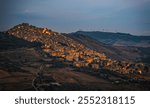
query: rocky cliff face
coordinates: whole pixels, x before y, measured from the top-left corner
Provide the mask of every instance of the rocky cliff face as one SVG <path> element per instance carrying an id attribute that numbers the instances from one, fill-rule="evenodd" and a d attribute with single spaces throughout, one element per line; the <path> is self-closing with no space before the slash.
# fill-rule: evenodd
<path id="1" fill-rule="evenodd" d="M 125 74 L 134 73 L 143 74 L 149 71 L 149 67 L 142 63 L 133 63 L 124 61 L 120 61 L 112 60 L 103 53 L 98 52 L 93 50 L 78 42 L 63 34 L 56 32 L 53 31 L 46 28 L 40 28 L 30 25 L 26 23 L 22 23 L 24 24 L 20 24 L 7 31 L 8 34 L 31 42 L 36 42 L 41 43 L 41 46 L 40 46 L 43 52 L 47 53 L 47 55 L 59 59 L 60 62 L 65 62 L 69 64 L 69 66 L 72 66 L 78 69 L 80 69 L 84 71 L 101 72 L 103 69 L 111 71 L 118 73 Z"/>

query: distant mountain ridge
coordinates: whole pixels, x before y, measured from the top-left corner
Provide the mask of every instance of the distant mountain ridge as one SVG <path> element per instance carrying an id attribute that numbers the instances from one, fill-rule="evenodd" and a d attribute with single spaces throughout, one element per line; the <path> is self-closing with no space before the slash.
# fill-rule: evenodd
<path id="1" fill-rule="evenodd" d="M 125 33 L 116 33 L 108 32 L 92 31 L 78 31 L 74 33 L 70 33 L 72 34 L 76 34 L 81 35 L 88 36 L 92 38 L 98 40 L 96 41 L 102 42 L 106 44 L 108 44 L 116 46 L 129 46 L 144 47 L 150 47 L 150 36 L 137 36 Z"/>

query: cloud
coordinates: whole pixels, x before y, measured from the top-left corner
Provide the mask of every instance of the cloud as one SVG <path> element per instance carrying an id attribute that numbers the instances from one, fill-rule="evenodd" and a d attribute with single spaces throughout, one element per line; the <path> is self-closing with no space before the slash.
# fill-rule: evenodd
<path id="1" fill-rule="evenodd" d="M 0 27 L 2 28 L 6 27 L 17 24 L 24 21 L 27 22 L 41 26 L 45 26 L 54 27 L 59 30 L 65 32 L 65 31 L 69 32 L 69 31 L 81 28 L 81 29 L 94 28 L 102 29 L 101 28 L 113 30 L 115 28 L 119 28 L 120 31 L 127 31 L 134 32 L 137 30 L 147 30 L 149 26 L 148 27 L 148 22 L 150 18 L 150 15 L 148 14 L 150 10 L 149 5 L 150 4 L 149 0 L 0 0 L 0 13 L 4 13 L 0 15 Z"/>

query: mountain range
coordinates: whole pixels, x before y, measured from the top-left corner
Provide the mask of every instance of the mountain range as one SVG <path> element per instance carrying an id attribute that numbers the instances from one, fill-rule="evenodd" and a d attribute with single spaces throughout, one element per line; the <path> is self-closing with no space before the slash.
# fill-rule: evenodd
<path id="1" fill-rule="evenodd" d="M 125 33 L 116 33 L 108 32 L 92 31 L 78 31 L 74 33 L 71 34 L 73 34 L 84 35 L 92 38 L 98 41 L 103 43 L 108 44 L 115 46 L 128 46 L 143 47 L 150 47 L 150 36 L 137 36 Z"/>

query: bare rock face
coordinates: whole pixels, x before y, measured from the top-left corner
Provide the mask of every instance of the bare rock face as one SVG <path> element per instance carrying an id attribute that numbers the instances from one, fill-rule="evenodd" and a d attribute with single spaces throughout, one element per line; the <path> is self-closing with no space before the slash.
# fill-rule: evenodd
<path id="1" fill-rule="evenodd" d="M 148 66 L 145 65 L 141 63 L 131 63 L 124 61 L 117 61 L 109 59 L 104 53 L 100 53 L 91 49 L 88 48 L 82 44 L 72 39 L 64 34 L 63 34 L 56 32 L 53 31 L 46 28 L 40 28 L 30 25 L 26 23 L 22 23 L 24 24 L 20 24 L 7 31 L 8 34 L 32 42 L 38 42 L 42 44 L 41 49 L 49 55 L 53 57 L 57 57 L 62 58 L 61 60 L 65 62 L 66 61 L 70 63 L 72 65 L 77 68 L 82 68 L 86 67 L 90 68 L 94 71 L 98 71 L 102 69 L 106 69 L 111 71 L 123 74 L 135 73 L 142 74 L 148 72 L 149 70 Z"/>

